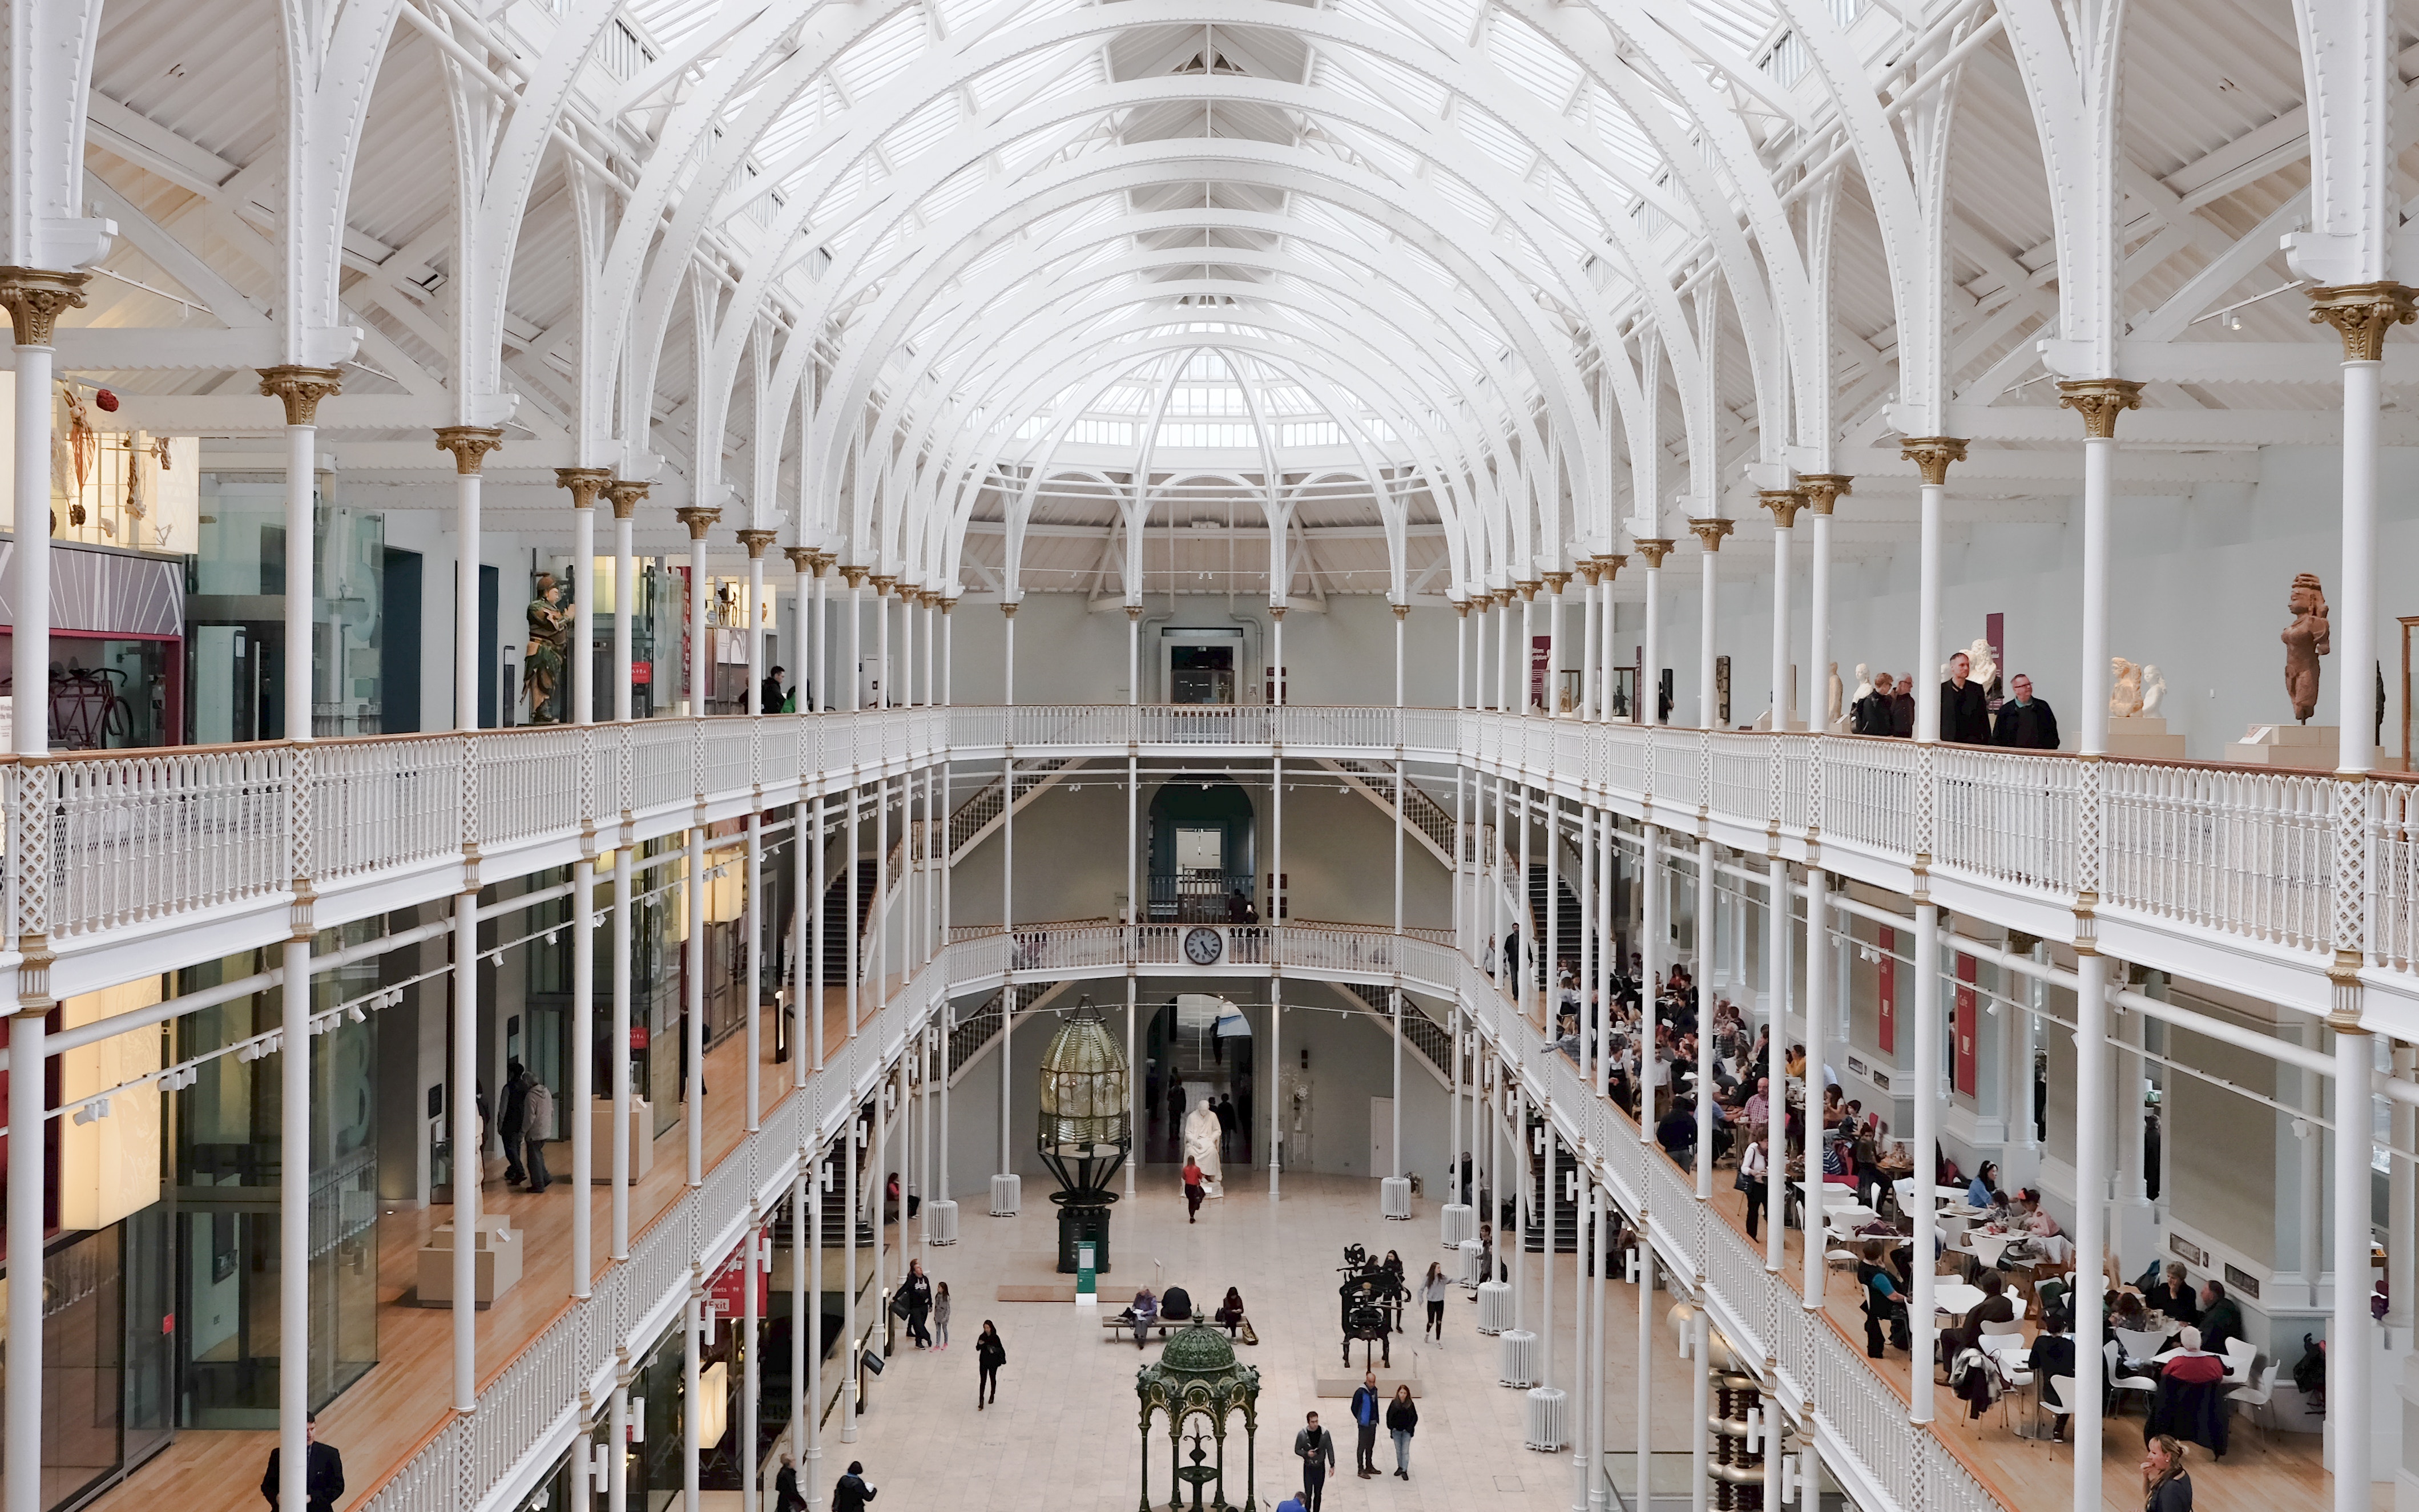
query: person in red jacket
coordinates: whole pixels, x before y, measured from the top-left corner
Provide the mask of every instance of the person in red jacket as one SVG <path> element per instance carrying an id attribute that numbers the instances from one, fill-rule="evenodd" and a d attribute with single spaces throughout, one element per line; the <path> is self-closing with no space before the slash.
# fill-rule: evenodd
<path id="1" fill-rule="evenodd" d="M 1204 1176 L 1195 1160 L 1188 1155 L 1182 1173 L 1183 1187 L 1188 1206 L 1188 1223 L 1197 1222 L 1197 1214 L 1205 1197 Z"/>

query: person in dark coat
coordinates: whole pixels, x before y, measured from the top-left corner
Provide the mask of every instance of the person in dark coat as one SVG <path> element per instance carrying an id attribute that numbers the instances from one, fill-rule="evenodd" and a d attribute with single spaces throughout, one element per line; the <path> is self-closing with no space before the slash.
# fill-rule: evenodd
<path id="1" fill-rule="evenodd" d="M 926 1321 L 932 1303 L 932 1283 L 923 1272 L 919 1260 L 911 1261 L 908 1274 L 901 1282 L 897 1298 L 906 1305 L 908 1331 L 917 1349 L 929 1349 L 932 1343 Z"/>
<path id="2" fill-rule="evenodd" d="M 2178 1325 L 2197 1324 L 2200 1319 L 2200 1309 L 2194 1291 L 2188 1283 L 2185 1268 L 2180 1262 L 2169 1262 L 2165 1268 L 2163 1281 L 2146 1289 L 2143 1294 L 2143 1302 L 2147 1309 L 2160 1313 Z"/>
<path id="3" fill-rule="evenodd" d="M 1917 708 L 1912 690 L 1914 684 L 1913 673 L 1907 673 L 1900 679 L 1891 700 L 1892 723 L 1888 734 L 1900 738 L 1911 738 L 1914 733 Z"/>
<path id="4" fill-rule="evenodd" d="M 777 1473 L 775 1481 L 776 1502 L 774 1512 L 804 1512 L 807 1503 L 800 1491 L 793 1456 L 785 1450 L 780 1457 L 780 1467 Z"/>
<path id="5" fill-rule="evenodd" d="M 2045 1311 L 2042 1332 L 2032 1341 L 2027 1364 L 2036 1381 L 2042 1382 L 2045 1393 L 2048 1381 L 2075 1376 L 2075 1344 L 2072 1335 L 2072 1317 L 2063 1306 Z M 2063 1442 L 2068 1430 L 2069 1415 L 2053 1412 L 2053 1438 Z"/>
<path id="6" fill-rule="evenodd" d="M 526 1123 L 526 1108 L 529 1081 L 526 1070 L 521 1061 L 508 1061 L 506 1080 L 501 1093 L 498 1110 L 498 1133 L 502 1144 L 507 1163 L 505 1176 L 508 1184 L 518 1185 L 526 1180 L 522 1160 L 522 1148 Z"/>
<path id="7" fill-rule="evenodd" d="M 851 1461 L 847 1471 L 835 1486 L 832 1501 L 832 1512 L 861 1512 L 879 1493 L 863 1480 L 862 1461 Z"/>
<path id="8" fill-rule="evenodd" d="M 780 712 L 786 697 L 781 679 L 786 668 L 774 666 L 760 686 L 755 713 L 769 714 Z"/>
<path id="9" fill-rule="evenodd" d="M 2201 1294 L 2202 1307 L 2198 1325 L 2201 1331 L 2204 1348 L 2211 1353 L 2223 1355 L 2227 1341 L 2245 1337 L 2242 1309 L 2226 1293 L 2221 1282 L 2211 1278 L 2204 1284 Z"/>
<path id="10" fill-rule="evenodd" d="M 2003 702 L 1997 714 L 1993 742 L 2001 747 L 2022 749 L 2055 750 L 2059 748 L 2060 738 L 2055 714 L 2045 701 L 2035 699 L 2029 676 L 2018 673 L 2010 682 L 2013 696 Z"/>
<path id="11" fill-rule="evenodd" d="M 1855 702 L 1852 711 L 1853 733 L 1862 735 L 1888 736 L 1893 733 L 1893 682 L 1889 673 L 1882 672 L 1874 675 L 1871 691 Z"/>
<path id="12" fill-rule="evenodd" d="M 2156 1435 L 2148 1442 L 2141 1470 L 2145 1497 L 2145 1512 L 2192 1512 L 2193 1501 L 2190 1475 L 2184 1472 L 2185 1450 L 2172 1436 Z"/>
<path id="13" fill-rule="evenodd" d="M 997 1374 L 1007 1358 L 1004 1345 L 992 1320 L 985 1319 L 976 1346 L 978 1368 L 978 1408 L 979 1412 L 987 1405 L 985 1391 L 989 1392 L 988 1402 L 996 1402 Z"/>
<path id="14" fill-rule="evenodd" d="M 346 1485 L 340 1453 L 334 1446 L 316 1441 L 316 1413 L 306 1413 L 306 1463 L 305 1490 L 308 1512 L 331 1512 L 344 1493 Z M 280 1506 L 280 1450 L 271 1449 L 260 1489 L 272 1511 Z"/>
<path id="15" fill-rule="evenodd" d="M 1992 731 L 1985 690 L 1969 680 L 1970 659 L 1962 652 L 1949 658 L 1949 679 L 1941 685 L 1938 738 L 1945 742 L 1982 745 L 1992 744 Z"/>
<path id="16" fill-rule="evenodd" d="M 1320 1425 L 1317 1412 L 1306 1413 L 1305 1427 L 1297 1432 L 1292 1450 L 1302 1462 L 1303 1479 L 1302 1500 L 1310 1512 L 1320 1512 L 1325 1479 L 1337 1463 L 1335 1445 L 1331 1433 Z"/>

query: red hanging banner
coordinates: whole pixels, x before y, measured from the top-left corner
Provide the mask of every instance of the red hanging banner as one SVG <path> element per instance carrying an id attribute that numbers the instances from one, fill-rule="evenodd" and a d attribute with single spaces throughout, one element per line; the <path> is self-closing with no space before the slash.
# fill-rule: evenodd
<path id="1" fill-rule="evenodd" d="M 1959 952 L 1955 957 L 1955 974 L 1958 984 L 1954 994 L 1954 1057 L 1953 1083 L 1956 1093 L 1974 1096 L 1977 1087 L 1978 995 L 1975 986 L 1978 962 L 1971 956 Z"/>

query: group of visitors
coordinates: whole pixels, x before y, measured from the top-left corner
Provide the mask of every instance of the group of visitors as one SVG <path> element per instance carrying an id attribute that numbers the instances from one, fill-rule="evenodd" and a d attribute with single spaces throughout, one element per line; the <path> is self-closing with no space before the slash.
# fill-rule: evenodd
<path id="1" fill-rule="evenodd" d="M 1170 1286 L 1163 1295 L 1147 1285 L 1138 1290 L 1126 1310 L 1116 1319 L 1131 1328 L 1138 1350 L 1144 1347 L 1152 1329 L 1170 1323 L 1190 1322 L 1195 1318 L 1194 1304 L 1188 1290 L 1180 1286 Z M 1244 1303 L 1238 1288 L 1229 1286 L 1220 1305 L 1210 1316 L 1210 1322 L 1226 1329 L 1231 1339 L 1238 1336 L 1246 1323 Z"/>
<path id="2" fill-rule="evenodd" d="M 2036 698 L 2029 676 L 2019 672 L 2007 681 L 2008 696 L 2000 698 L 1971 679 L 1971 662 L 1964 652 L 1950 657 L 1949 678 L 1941 684 L 1937 738 L 1943 742 L 2048 750 L 2058 749 L 2060 739 L 2055 714 L 2046 701 Z M 1857 698 L 1848 713 L 1852 733 L 1909 738 L 1915 734 L 1917 715 L 1913 672 L 1894 675 L 1886 671 L 1874 674 L 1871 692 Z"/>
<path id="3" fill-rule="evenodd" d="M 1420 1413 L 1409 1384 L 1397 1384 L 1390 1399 L 1380 1391 L 1375 1372 L 1367 1372 L 1353 1396 L 1349 1409 L 1356 1429 L 1356 1476 L 1366 1479 L 1387 1473 L 1408 1481 L 1410 1450 Z M 1299 1493 L 1279 1504 L 1278 1512 L 1320 1512 L 1326 1478 L 1338 1462 L 1333 1438 L 1315 1411 L 1306 1413 L 1304 1427 L 1297 1432 L 1292 1450 L 1302 1466 L 1302 1484 Z M 1377 1434 L 1381 1424 L 1392 1438 L 1397 1464 L 1391 1473 L 1381 1472 L 1374 1462 Z"/>

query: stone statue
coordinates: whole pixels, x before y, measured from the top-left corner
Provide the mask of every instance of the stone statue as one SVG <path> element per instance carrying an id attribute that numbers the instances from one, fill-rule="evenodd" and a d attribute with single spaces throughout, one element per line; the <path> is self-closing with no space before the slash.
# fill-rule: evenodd
<path id="1" fill-rule="evenodd" d="M 568 656 L 572 616 L 571 608 L 562 604 L 561 585 L 550 573 L 539 573 L 537 596 L 530 602 L 527 611 L 529 634 L 524 665 L 524 687 L 530 699 L 532 723 L 561 722 L 562 711 L 555 705 L 554 693 Z"/>
<path id="2" fill-rule="evenodd" d="M 2112 656 L 2112 687 L 2109 704 L 2109 714 L 2116 717 L 2132 717 L 2139 713 L 2142 705 L 2142 668 L 2125 658 Z"/>
<path id="3" fill-rule="evenodd" d="M 2141 671 L 2141 691 L 2138 714 L 2144 717 L 2161 717 L 2161 707 L 2166 687 L 2165 681 L 2154 664 L 2145 664 Z"/>
<path id="4" fill-rule="evenodd" d="M 1999 670 L 1993 648 L 1986 639 L 1978 637 L 1965 651 L 1969 660 L 1969 681 L 1988 692 L 1995 688 L 1999 675 Z"/>
<path id="5" fill-rule="evenodd" d="M 1199 1166 L 1207 1186 L 1214 1188 L 1223 1177 L 1218 1149 L 1223 1126 L 1210 1100 L 1205 1096 L 1197 1102 L 1183 1124 L 1183 1147 L 1185 1154 Z"/>
<path id="6" fill-rule="evenodd" d="M 1825 717 L 1826 724 L 1836 722 L 1843 716 L 1844 689 L 1837 661 L 1833 661 L 1828 664 L 1826 683 L 1826 705 Z"/>
<path id="7" fill-rule="evenodd" d="M 2286 648 L 2285 683 L 2298 721 L 2305 725 L 2317 707 L 2320 685 L 2319 657 L 2331 653 L 2329 609 L 2319 577 L 2303 572 L 2294 578 L 2288 594 L 2288 611 L 2295 617 L 2280 637 Z"/>

